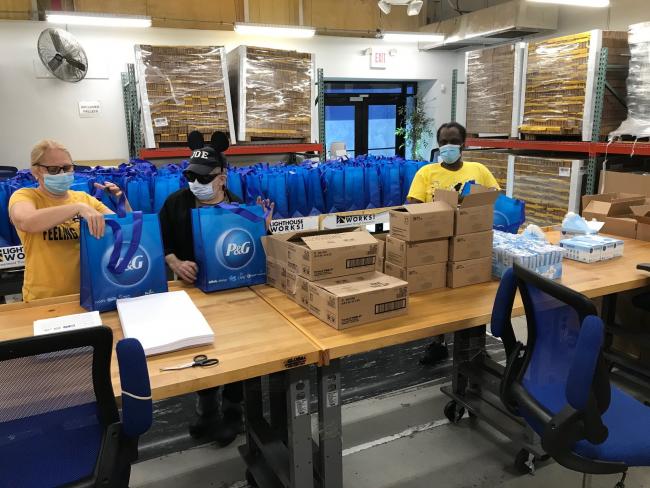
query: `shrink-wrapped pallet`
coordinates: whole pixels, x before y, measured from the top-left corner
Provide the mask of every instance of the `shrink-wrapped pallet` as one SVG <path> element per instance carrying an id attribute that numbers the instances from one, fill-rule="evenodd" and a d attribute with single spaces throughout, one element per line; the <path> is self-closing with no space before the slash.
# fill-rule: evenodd
<path id="1" fill-rule="evenodd" d="M 466 54 L 466 72 L 467 94 L 466 124 L 468 133 L 479 137 L 500 136 L 517 136 L 518 115 L 520 110 L 520 98 L 519 93 L 520 73 L 522 58 L 522 49 L 517 45 L 509 45 L 467 52 Z"/>
<path id="2" fill-rule="evenodd" d="M 631 25 L 629 29 L 629 40 L 631 56 L 629 74 L 627 81 L 627 95 L 628 117 L 619 128 L 610 134 L 610 136 L 617 136 L 650 137 L 650 22 Z"/>
<path id="3" fill-rule="evenodd" d="M 480 163 L 486 166 L 494 176 L 501 189 L 505 191 L 507 187 L 508 165 L 509 157 L 508 153 L 495 151 L 466 151 L 464 154 L 464 159 L 468 161 Z"/>
<path id="4" fill-rule="evenodd" d="M 584 161 L 578 160 L 556 159 L 526 156 L 513 156 L 514 164 L 512 188 L 512 197 L 526 201 L 526 222 L 541 226 L 559 225 L 568 211 L 579 212 L 579 205 L 581 193 Z"/>
<path id="5" fill-rule="evenodd" d="M 250 141 L 256 139 L 296 139 L 309 140 L 311 135 L 314 77 L 314 63 L 312 54 L 293 51 L 246 46 L 240 46 L 228 54 L 232 94 L 236 112 L 238 141 Z"/>
<path id="6" fill-rule="evenodd" d="M 629 62 L 629 50 L 626 33 L 620 32 L 595 30 L 588 32 L 529 43 L 526 62 L 523 113 L 523 122 L 519 129 L 522 134 L 549 136 L 578 136 L 583 140 L 591 140 L 594 121 L 594 98 L 596 94 L 597 76 L 601 47 L 609 48 L 608 64 L 617 68 L 607 72 L 607 82 L 621 98 L 625 96 L 626 67 Z M 606 91 L 600 134 L 606 136 L 626 118 L 625 106 L 610 92 Z"/>
<path id="7" fill-rule="evenodd" d="M 135 45 L 136 64 L 145 140 L 145 147 L 150 148 L 168 146 L 185 146 L 188 133 L 194 130 L 202 132 L 207 140 L 214 131 L 224 131 L 234 141 L 234 126 L 230 98 L 225 51 L 221 46 L 165 46 Z"/>

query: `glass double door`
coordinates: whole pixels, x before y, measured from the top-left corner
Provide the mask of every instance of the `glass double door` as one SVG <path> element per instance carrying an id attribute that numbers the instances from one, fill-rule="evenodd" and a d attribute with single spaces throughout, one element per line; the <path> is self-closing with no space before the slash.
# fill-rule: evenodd
<path id="1" fill-rule="evenodd" d="M 403 97 L 395 95 L 362 94 L 350 96 L 327 96 L 325 110 L 326 150 L 330 151 L 332 143 L 341 142 L 345 143 L 348 156 L 352 158 L 362 154 L 393 156 L 403 153 L 400 147 L 404 140 L 396 135 L 396 129 L 401 126 L 399 106 L 403 103 Z M 337 157 L 334 153 L 330 157 Z"/>

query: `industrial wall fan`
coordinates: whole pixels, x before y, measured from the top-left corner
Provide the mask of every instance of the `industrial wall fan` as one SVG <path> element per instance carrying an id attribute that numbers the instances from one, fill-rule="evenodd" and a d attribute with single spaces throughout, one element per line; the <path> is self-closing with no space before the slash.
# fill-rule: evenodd
<path id="1" fill-rule="evenodd" d="M 78 82 L 85 78 L 88 70 L 87 56 L 83 48 L 74 36 L 62 29 L 54 28 L 48 28 L 41 33 L 38 40 L 38 50 L 40 58 L 47 69 L 56 77 L 64 81 L 71 82 Z"/>

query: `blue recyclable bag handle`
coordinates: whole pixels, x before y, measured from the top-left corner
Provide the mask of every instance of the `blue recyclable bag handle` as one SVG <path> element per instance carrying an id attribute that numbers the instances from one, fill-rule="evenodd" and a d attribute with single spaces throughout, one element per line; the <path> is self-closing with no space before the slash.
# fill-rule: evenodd
<path id="1" fill-rule="evenodd" d="M 126 196 L 124 190 L 122 190 L 122 194 L 119 198 L 117 202 L 114 201 L 111 196 L 108 197 L 111 202 L 115 207 L 116 214 L 121 218 L 125 217 L 127 213 L 126 210 Z M 104 194 L 104 190 L 96 188 L 92 196 L 101 202 Z"/>
<path id="2" fill-rule="evenodd" d="M 112 229 L 115 239 L 113 249 L 107 267 L 110 272 L 114 274 L 123 274 L 131 260 L 137 251 L 140 244 L 142 234 L 143 220 L 142 212 L 133 212 L 133 232 L 130 244 L 124 257 L 120 261 L 120 254 L 122 249 L 123 239 L 122 227 L 119 222 L 112 220 L 106 220 L 106 224 Z"/>

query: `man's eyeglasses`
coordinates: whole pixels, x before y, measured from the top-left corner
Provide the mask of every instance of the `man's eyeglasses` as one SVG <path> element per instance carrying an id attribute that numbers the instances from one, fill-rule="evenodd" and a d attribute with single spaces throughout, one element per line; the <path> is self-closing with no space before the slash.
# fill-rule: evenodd
<path id="1" fill-rule="evenodd" d="M 52 166 L 45 165 L 38 163 L 32 165 L 40 167 L 45 168 L 45 169 L 49 175 L 56 175 L 62 172 L 67 173 L 74 171 L 74 165 Z"/>
<path id="2" fill-rule="evenodd" d="M 196 181 L 201 184 L 205 185 L 210 183 L 217 177 L 221 174 L 198 175 L 195 173 L 186 170 L 183 174 L 187 180 L 187 181 L 191 183 Z"/>

